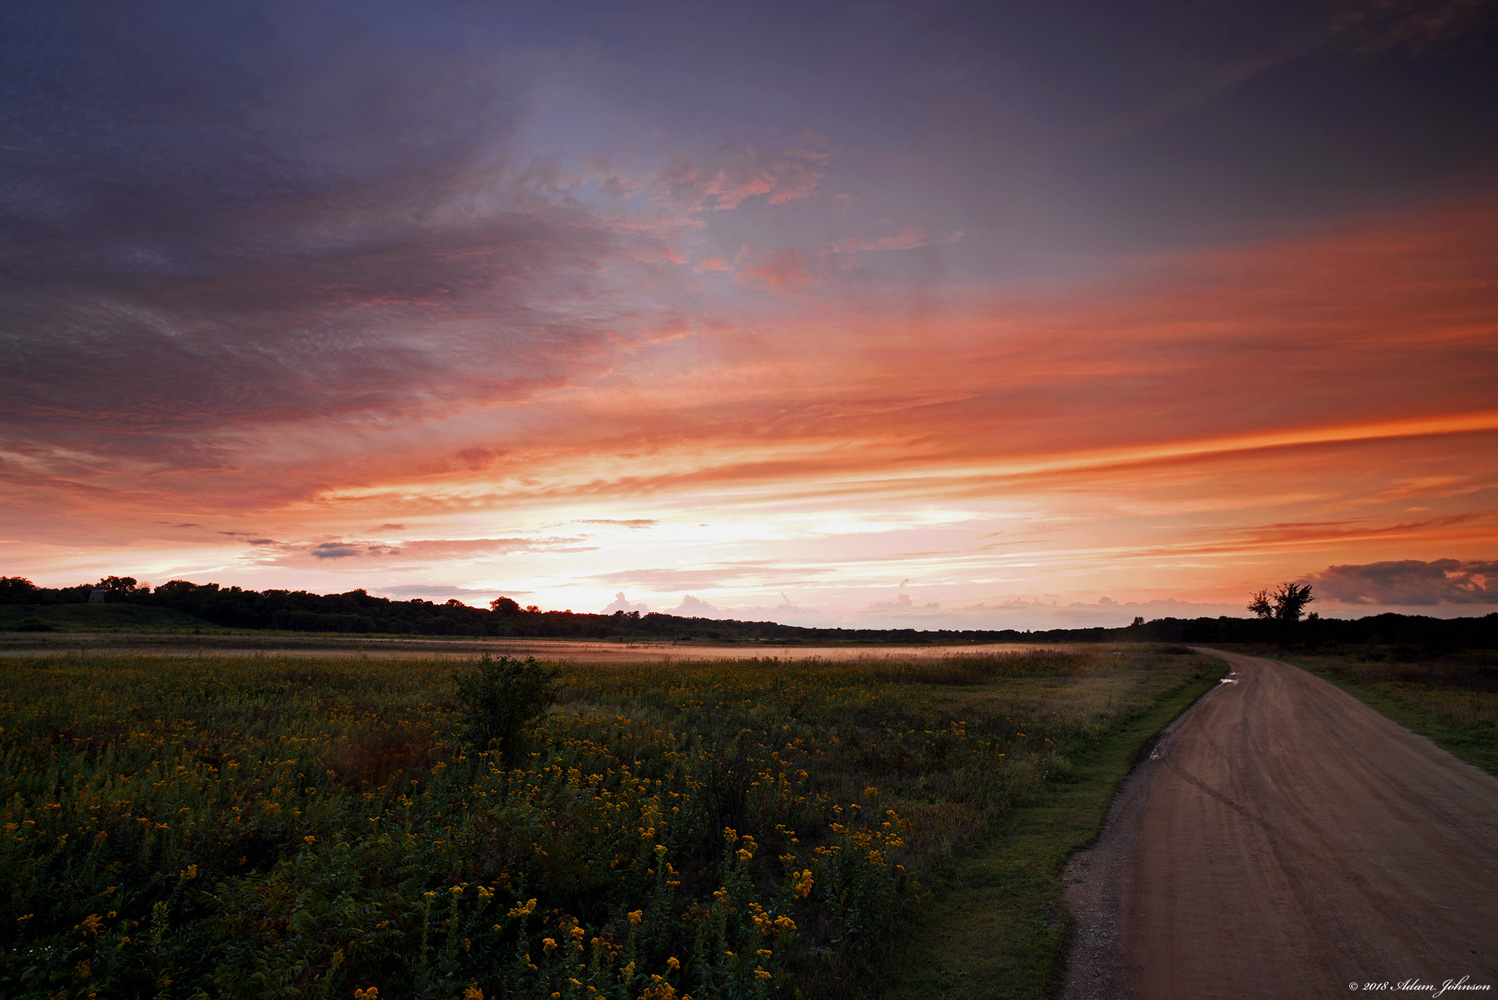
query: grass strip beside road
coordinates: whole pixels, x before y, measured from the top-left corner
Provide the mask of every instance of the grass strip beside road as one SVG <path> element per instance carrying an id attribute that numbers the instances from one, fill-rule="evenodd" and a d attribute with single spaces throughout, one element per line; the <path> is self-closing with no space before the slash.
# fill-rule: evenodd
<path id="1" fill-rule="evenodd" d="M 1480 654 L 1468 654 L 1449 662 L 1429 661 L 1395 662 L 1383 660 L 1370 661 L 1343 654 L 1298 654 L 1284 660 L 1330 682 L 1403 727 L 1428 738 L 1454 756 L 1498 777 L 1498 673 L 1487 653 L 1487 662 L 1479 662 Z"/>
<path id="2" fill-rule="evenodd" d="M 1162 694 L 1153 705 L 1105 733 L 1099 742 L 1076 756 L 1068 780 L 1054 783 L 1043 801 L 1014 810 L 999 833 L 985 845 L 960 858 L 923 916 L 914 924 L 885 967 L 881 995 L 888 1000 L 936 1000 L 958 996 L 968 1000 L 1033 1000 L 1058 994 L 1064 981 L 1072 921 L 1062 902 L 1062 871 L 1072 853 L 1097 839 L 1118 786 L 1153 738 L 1215 685 L 1225 666 L 1215 658 L 1201 657 L 1202 667 L 1191 679 Z"/>

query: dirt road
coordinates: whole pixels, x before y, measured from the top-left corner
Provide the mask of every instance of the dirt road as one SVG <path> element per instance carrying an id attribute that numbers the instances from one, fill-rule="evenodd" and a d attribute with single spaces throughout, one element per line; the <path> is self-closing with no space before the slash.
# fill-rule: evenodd
<path id="1" fill-rule="evenodd" d="M 1119 791 L 1102 839 L 1068 866 L 1067 902 L 1078 922 L 1065 998 L 1327 998 L 1369 991 L 1368 984 L 1388 983 L 1382 994 L 1433 996 L 1448 979 L 1498 989 L 1498 781 L 1396 725 L 1329 684 L 1285 663 L 1218 652 L 1234 672 L 1170 728 Z M 1445 997 L 1474 995 L 1451 989 Z"/>

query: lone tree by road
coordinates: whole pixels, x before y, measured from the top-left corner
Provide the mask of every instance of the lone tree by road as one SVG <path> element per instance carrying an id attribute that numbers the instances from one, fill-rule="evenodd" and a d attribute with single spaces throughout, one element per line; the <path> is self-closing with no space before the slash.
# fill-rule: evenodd
<path id="1" fill-rule="evenodd" d="M 1300 620 L 1307 605 L 1315 600 L 1311 584 L 1297 585 L 1292 582 L 1286 582 L 1279 585 L 1272 593 L 1267 590 L 1261 590 L 1253 594 L 1247 607 L 1258 617 L 1288 623 L 1294 623 Z"/>

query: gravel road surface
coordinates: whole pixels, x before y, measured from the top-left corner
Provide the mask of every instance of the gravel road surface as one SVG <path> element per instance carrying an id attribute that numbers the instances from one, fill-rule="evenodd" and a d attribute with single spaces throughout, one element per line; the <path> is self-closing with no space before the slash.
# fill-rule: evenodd
<path id="1" fill-rule="evenodd" d="M 1064 997 L 1073 1000 L 1125 998 L 1327 998 L 1371 991 L 1391 996 L 1434 996 L 1450 980 L 1445 997 L 1498 994 L 1498 781 L 1376 713 L 1322 679 L 1275 660 L 1204 650 L 1225 659 L 1232 671 L 1221 685 L 1170 726 L 1122 786 L 1098 844 L 1075 857 L 1067 871 L 1067 903 L 1078 922 Z"/>

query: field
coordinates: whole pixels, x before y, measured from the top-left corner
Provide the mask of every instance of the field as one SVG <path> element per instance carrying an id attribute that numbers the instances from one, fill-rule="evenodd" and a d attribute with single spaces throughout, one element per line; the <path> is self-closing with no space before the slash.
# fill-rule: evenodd
<path id="1" fill-rule="evenodd" d="M 13 997 L 162 996 L 651 998 L 857 996 L 908 973 L 914 942 L 926 953 L 963 911 L 946 906 L 974 849 L 1023 827 L 1018 820 L 1085 784 L 1091 805 L 1069 821 L 1068 837 L 1086 839 L 1126 758 L 1100 770 L 1094 758 L 1147 720 L 1209 685 L 1221 666 L 1185 651 L 1138 648 L 840 661 L 737 660 L 559 667 L 557 702 L 511 758 L 465 746 L 454 673 L 475 668 L 452 660 L 78 654 L 0 660 L 1 899 L 0 994 Z M 1041 966 L 1057 961 L 1062 921 L 1045 929 Z M 1031 949 L 1029 939 L 985 941 L 987 950 Z M 1036 869 L 1054 882 L 1054 858 Z"/>
<path id="2" fill-rule="evenodd" d="M 223 631 L 200 619 L 171 609 L 127 604 L 94 604 L 30 605 L 0 604 L 0 634 L 14 632 L 24 636 L 91 629 L 116 631 L 189 633 Z"/>

